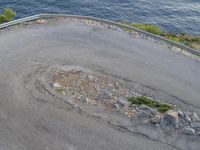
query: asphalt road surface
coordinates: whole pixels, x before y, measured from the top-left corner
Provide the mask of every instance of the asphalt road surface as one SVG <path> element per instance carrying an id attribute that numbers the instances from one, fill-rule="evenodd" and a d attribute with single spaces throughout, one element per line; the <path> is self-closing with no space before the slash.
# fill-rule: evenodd
<path id="1" fill-rule="evenodd" d="M 43 24 L 31 24 L 27 26 L 20 26 L 0 32 L 0 150 L 123 150 L 172 150 L 177 148 L 162 142 L 154 141 L 143 136 L 136 135 L 121 131 L 102 122 L 89 117 L 85 117 L 69 109 L 63 109 L 55 106 L 50 103 L 46 103 L 41 100 L 49 97 L 45 95 L 40 99 L 33 96 L 35 88 L 27 87 L 27 83 L 31 82 L 38 70 L 45 66 L 58 65 L 78 65 L 87 67 L 91 69 L 96 69 L 109 74 L 128 79 L 162 92 L 175 98 L 179 102 L 185 106 L 199 110 L 200 106 L 200 61 L 184 55 L 180 55 L 150 41 L 138 38 L 133 38 L 124 32 L 85 24 L 77 21 L 67 22 L 56 20 Z"/>

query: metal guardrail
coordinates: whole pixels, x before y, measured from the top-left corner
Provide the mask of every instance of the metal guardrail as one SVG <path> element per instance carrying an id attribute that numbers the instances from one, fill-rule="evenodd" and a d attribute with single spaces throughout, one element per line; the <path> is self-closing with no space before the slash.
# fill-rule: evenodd
<path id="1" fill-rule="evenodd" d="M 6 28 L 12 26 L 26 22 L 33 21 L 39 19 L 40 19 L 40 15 L 35 15 L 33 16 L 28 17 L 20 19 L 19 19 L 9 22 L 1 24 L 0 25 L 0 29 Z"/>
<path id="2" fill-rule="evenodd" d="M 0 29 L 6 28 L 12 26 L 22 23 L 32 21 L 39 19 L 45 19 L 59 17 L 71 18 L 78 19 L 82 19 L 95 21 L 111 25 L 130 30 L 137 32 L 145 36 L 150 37 L 154 39 L 159 41 L 163 41 L 168 44 L 172 46 L 174 46 L 181 49 L 182 50 L 184 50 L 198 56 L 200 56 L 200 51 L 196 50 L 182 44 L 178 43 L 175 42 L 160 36 L 155 35 L 145 31 L 119 23 L 118 23 L 111 21 L 103 19 L 95 18 L 96 17 L 82 16 L 75 15 L 59 14 L 38 14 L 40 15 L 36 15 L 20 19 L 9 22 L 8 23 L 0 24 Z"/>

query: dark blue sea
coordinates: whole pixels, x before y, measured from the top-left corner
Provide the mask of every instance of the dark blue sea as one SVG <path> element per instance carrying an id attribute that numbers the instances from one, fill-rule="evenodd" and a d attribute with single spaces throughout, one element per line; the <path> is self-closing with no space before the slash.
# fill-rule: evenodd
<path id="1" fill-rule="evenodd" d="M 41 13 L 61 13 L 79 15 L 93 16 L 95 17 L 113 20 L 114 21 L 124 20 L 125 21 L 139 23 L 146 23 L 155 24 L 160 26 L 167 31 L 176 32 L 184 32 L 195 35 L 200 35 L 200 0 L 0 0 L 0 10 L 6 7 L 12 7 L 17 13 L 17 18 L 20 18 Z"/>

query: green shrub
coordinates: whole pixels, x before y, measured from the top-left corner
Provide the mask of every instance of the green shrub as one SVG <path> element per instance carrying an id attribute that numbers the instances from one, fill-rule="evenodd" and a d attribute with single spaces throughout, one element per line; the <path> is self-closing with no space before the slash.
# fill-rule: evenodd
<path id="1" fill-rule="evenodd" d="M 180 38 L 175 34 L 173 33 L 167 33 L 163 35 L 164 37 L 173 41 L 177 42 L 181 42 Z"/>
<path id="2" fill-rule="evenodd" d="M 160 35 L 164 34 L 163 33 L 162 29 L 159 27 L 154 25 L 146 24 L 130 24 L 130 26 L 143 30 L 149 32 L 153 34 Z"/>
<path id="3" fill-rule="evenodd" d="M 0 16 L 0 23 L 3 23 L 8 22 L 14 20 L 15 16 L 16 18 L 16 13 L 13 9 L 9 8 L 5 8 L 2 15 L 1 13 Z"/>
<path id="4" fill-rule="evenodd" d="M 156 108 L 159 112 L 163 113 L 169 110 L 173 109 L 173 108 L 172 106 L 168 104 L 164 104 L 153 100 L 149 98 L 142 96 L 140 96 L 135 98 L 133 97 L 128 99 L 129 103 L 130 101 L 132 105 L 133 104 L 140 106 L 138 105 L 144 105 L 148 106 L 152 108 Z"/>

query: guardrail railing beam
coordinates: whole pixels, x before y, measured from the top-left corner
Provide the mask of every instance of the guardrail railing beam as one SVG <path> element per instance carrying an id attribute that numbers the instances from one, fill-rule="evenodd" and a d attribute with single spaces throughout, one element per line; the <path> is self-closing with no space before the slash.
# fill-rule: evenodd
<path id="1" fill-rule="evenodd" d="M 134 31 L 139 33 L 145 36 L 153 38 L 160 41 L 163 41 L 168 44 L 172 46 L 174 46 L 181 49 L 191 53 L 195 55 L 200 56 L 200 51 L 196 50 L 182 44 L 178 43 L 175 42 L 160 36 L 155 35 L 145 31 L 119 23 L 114 22 L 109 20 L 101 19 L 93 17 L 85 16 L 74 15 L 60 14 L 40 14 L 36 15 L 20 19 L 9 22 L 8 23 L 0 24 L 0 29 L 6 28 L 12 26 L 22 23 L 32 21 L 39 19 L 43 19 L 59 17 L 73 18 L 80 19 L 91 20 L 104 23 L 107 24 L 113 25 L 122 28 Z"/>

